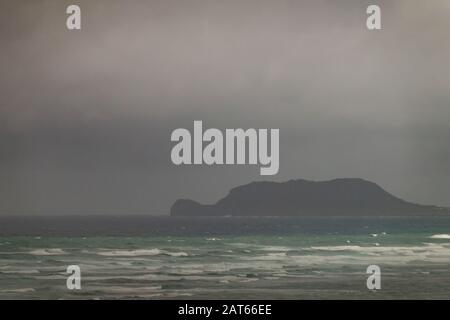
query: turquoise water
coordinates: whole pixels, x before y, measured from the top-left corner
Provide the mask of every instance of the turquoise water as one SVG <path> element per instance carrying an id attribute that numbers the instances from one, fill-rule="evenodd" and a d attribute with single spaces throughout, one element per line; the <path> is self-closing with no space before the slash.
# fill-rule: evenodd
<path id="1" fill-rule="evenodd" d="M 361 227 L 344 228 L 345 224 L 316 229 L 312 227 L 321 221 L 308 222 L 310 232 L 273 232 L 262 234 L 252 232 L 242 235 L 219 233 L 212 235 L 177 235 L 175 231 L 171 235 L 65 236 L 58 235 L 0 236 L 0 299 L 192 299 L 196 298 L 217 299 L 370 299 L 406 298 L 450 299 L 450 227 L 449 218 L 434 218 L 426 223 L 421 222 L 411 225 L 409 218 L 401 218 L 406 222 L 385 220 L 381 223 L 362 222 Z M 366 267 L 373 264 L 381 267 L 381 290 L 369 291 L 366 286 Z M 79 265 L 81 269 L 81 290 L 67 290 L 66 283 L 68 265 Z M 281 224 L 288 223 L 292 226 L 292 220 L 281 220 Z M 301 220 L 294 220 L 303 226 L 307 223 Z"/>

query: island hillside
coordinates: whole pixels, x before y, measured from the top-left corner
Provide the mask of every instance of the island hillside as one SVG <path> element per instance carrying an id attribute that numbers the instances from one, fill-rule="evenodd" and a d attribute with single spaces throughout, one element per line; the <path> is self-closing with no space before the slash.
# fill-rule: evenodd
<path id="1" fill-rule="evenodd" d="M 450 209 L 433 206 L 410 203 L 394 196 L 383 189 L 375 183 L 361 179 L 345 178 L 326 181 L 291 180 L 286 182 L 254 182 L 234 188 L 230 191 L 228 195 L 212 205 L 205 205 L 189 199 L 179 199 L 171 206 L 170 216 L 327 216 L 336 215 L 363 216 L 416 215 L 450 213 Z"/>

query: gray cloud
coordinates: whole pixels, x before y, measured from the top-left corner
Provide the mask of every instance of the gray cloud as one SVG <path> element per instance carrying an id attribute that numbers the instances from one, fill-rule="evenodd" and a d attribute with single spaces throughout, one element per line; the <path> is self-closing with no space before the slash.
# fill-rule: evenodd
<path id="1" fill-rule="evenodd" d="M 377 1 L 382 8 L 383 30 L 371 32 L 365 28 L 365 9 L 372 1 L 275 1 L 263 0 L 217 1 L 195 0 L 134 1 L 125 5 L 123 1 L 79 1 L 83 16 L 81 32 L 65 30 L 65 8 L 71 1 L 9 1 L 0 4 L 0 69 L 0 214 L 29 213 L 167 213 L 171 202 L 180 197 L 191 197 L 201 201 L 214 202 L 232 186 L 261 179 L 257 166 L 239 167 L 176 167 L 170 163 L 170 132 L 179 127 L 192 128 L 193 120 L 203 120 L 205 126 L 221 128 L 280 128 L 280 171 L 275 180 L 296 178 L 327 179 L 338 177 L 360 177 L 375 181 L 391 192 L 410 201 L 450 206 L 449 92 L 450 78 L 449 4 L 445 0 L 421 1 L 417 0 Z"/>

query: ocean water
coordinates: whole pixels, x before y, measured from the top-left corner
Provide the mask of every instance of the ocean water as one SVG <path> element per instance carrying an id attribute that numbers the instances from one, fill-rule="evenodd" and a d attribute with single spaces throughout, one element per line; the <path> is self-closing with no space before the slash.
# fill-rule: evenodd
<path id="1" fill-rule="evenodd" d="M 0 223 L 0 299 L 275 299 L 450 299 L 450 217 L 438 217 L 312 218 L 205 218 L 129 217 L 1 218 Z M 81 270 L 81 290 L 69 290 L 66 286 L 67 277 L 66 268 L 70 265 L 78 265 Z M 367 266 L 375 264 L 381 268 L 381 290 L 367 290 Z"/>

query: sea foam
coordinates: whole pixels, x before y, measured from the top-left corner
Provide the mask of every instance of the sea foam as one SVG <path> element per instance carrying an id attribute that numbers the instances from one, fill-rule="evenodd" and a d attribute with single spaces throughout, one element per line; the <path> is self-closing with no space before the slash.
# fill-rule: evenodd
<path id="1" fill-rule="evenodd" d="M 437 235 L 433 235 L 429 238 L 436 239 L 450 239 L 450 235 L 448 234 L 435 234 Z"/>
<path id="2" fill-rule="evenodd" d="M 103 251 L 97 252 L 97 254 L 102 256 L 117 257 L 128 257 L 149 256 L 166 255 L 176 257 L 188 256 L 188 254 L 184 252 L 169 252 L 155 248 L 153 249 L 149 249 L 127 250 L 119 250 Z"/>
<path id="3" fill-rule="evenodd" d="M 40 256 L 55 255 L 63 255 L 68 253 L 63 250 L 58 248 L 51 248 L 49 249 L 38 249 L 30 251 L 29 254 L 34 255 Z"/>

